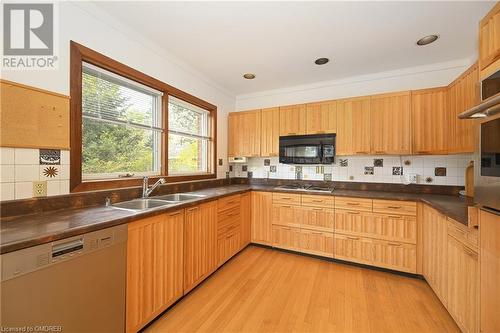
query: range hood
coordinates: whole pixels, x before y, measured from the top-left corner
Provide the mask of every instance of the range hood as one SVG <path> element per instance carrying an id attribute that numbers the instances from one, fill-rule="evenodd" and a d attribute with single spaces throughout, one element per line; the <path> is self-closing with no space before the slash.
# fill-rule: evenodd
<path id="1" fill-rule="evenodd" d="M 500 113 L 500 94 L 497 94 L 489 99 L 476 106 L 475 106 L 468 110 L 458 115 L 458 119 L 468 119 L 481 118 L 496 115 L 494 114 Z"/>

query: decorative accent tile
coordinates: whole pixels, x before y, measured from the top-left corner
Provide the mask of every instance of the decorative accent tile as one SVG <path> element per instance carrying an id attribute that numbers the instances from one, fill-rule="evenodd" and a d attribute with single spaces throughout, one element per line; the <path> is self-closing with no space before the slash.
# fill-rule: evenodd
<path id="1" fill-rule="evenodd" d="M 247 178 L 253 178 L 253 173 L 254 172 L 251 171 L 247 172 Z"/>
<path id="2" fill-rule="evenodd" d="M 248 166 L 246 165 L 242 165 L 242 172 L 247 172 L 248 168 Z"/>
<path id="3" fill-rule="evenodd" d="M 439 176 L 441 177 L 446 176 L 447 172 L 447 168 L 445 167 L 436 167 L 434 172 L 435 176 Z"/>
<path id="4" fill-rule="evenodd" d="M 230 172 L 228 171 L 226 171 L 225 176 L 226 174 L 226 178 L 230 178 Z"/>
<path id="5" fill-rule="evenodd" d="M 233 165 L 229 165 L 229 172 L 232 172 L 233 170 Z"/>
<path id="6" fill-rule="evenodd" d="M 364 174 L 367 175 L 373 175 L 374 173 L 374 167 L 372 166 L 365 166 L 364 169 Z"/>
<path id="7" fill-rule="evenodd" d="M 218 165 L 221 166 L 223 165 L 223 159 L 218 159 Z"/>
<path id="8" fill-rule="evenodd" d="M 339 159 L 339 163 L 341 167 L 348 167 L 348 159 Z"/>
<path id="9" fill-rule="evenodd" d="M 426 183 L 432 183 L 433 182 L 433 178 L 431 177 L 426 177 L 425 180 Z"/>
<path id="10" fill-rule="evenodd" d="M 264 166 L 270 166 L 270 159 L 264 159 Z"/>
<path id="11" fill-rule="evenodd" d="M 383 159 L 374 159 L 374 167 L 383 167 Z"/>
<path id="12" fill-rule="evenodd" d="M 411 160 L 406 160 L 403 162 L 405 166 L 407 166 L 411 165 Z"/>
<path id="13" fill-rule="evenodd" d="M 403 167 L 392 167 L 392 175 L 398 176 L 403 175 Z"/>
<path id="14" fill-rule="evenodd" d="M 298 172 L 296 172 L 295 175 L 295 179 L 297 180 L 301 180 L 303 176 L 302 172 L 300 171 Z"/>
<path id="15" fill-rule="evenodd" d="M 324 181 L 332 181 L 332 174 L 330 173 L 324 173 Z"/>
<path id="16" fill-rule="evenodd" d="M 269 172 L 270 171 L 272 173 L 276 173 L 277 169 L 277 167 L 273 165 L 271 165 L 270 168 Z"/>
<path id="17" fill-rule="evenodd" d="M 297 173 L 298 172 L 302 172 L 303 171 L 303 167 L 301 166 L 295 166 L 295 172 Z"/>
<path id="18" fill-rule="evenodd" d="M 42 165 L 60 165 L 61 163 L 61 150 L 47 149 L 40 149 L 39 152 L 39 164 Z"/>
<path id="19" fill-rule="evenodd" d="M 43 170 L 43 175 L 48 178 L 57 178 L 55 177 L 59 174 L 59 170 L 56 167 L 50 166 L 49 167 L 45 167 Z"/>

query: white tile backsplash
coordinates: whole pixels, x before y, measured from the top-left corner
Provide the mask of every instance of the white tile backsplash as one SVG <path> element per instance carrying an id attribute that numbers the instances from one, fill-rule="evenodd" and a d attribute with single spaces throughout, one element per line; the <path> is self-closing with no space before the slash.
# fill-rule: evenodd
<path id="1" fill-rule="evenodd" d="M 7 200 L 30 198 L 33 196 L 33 181 L 47 181 L 47 195 L 69 194 L 69 190 L 70 152 L 66 150 L 61 150 L 61 158 L 60 165 L 40 165 L 40 153 L 38 149 L 12 148 L 0 147 L 0 172 L 1 194 L 0 201 Z M 57 173 L 54 177 L 47 176 L 45 170 L 50 167 L 56 169 Z"/>
<path id="2" fill-rule="evenodd" d="M 323 173 L 316 173 L 316 165 L 302 165 L 302 180 L 324 180 L 324 173 L 332 173 L 333 181 L 373 182 L 392 183 L 406 183 L 405 175 L 417 174 L 418 184 L 463 186 L 465 169 L 469 162 L 473 159 L 472 154 L 461 154 L 455 155 L 411 156 L 344 156 L 340 158 L 348 160 L 348 167 L 340 167 L 338 156 L 333 165 L 325 165 Z M 295 166 L 291 165 L 280 164 L 277 157 L 270 157 L 270 166 L 276 166 L 276 173 L 269 172 L 269 166 L 264 166 L 264 158 L 256 157 L 248 159 L 246 164 L 233 164 L 233 171 L 229 173 L 231 177 L 247 177 L 247 173 L 242 171 L 242 165 L 247 165 L 249 171 L 253 172 L 253 178 L 288 179 L 296 179 Z M 383 167 L 374 167 L 374 175 L 364 175 L 364 166 L 374 166 L 374 158 L 383 159 Z M 435 175 L 435 167 L 447 167 L 447 175 L 440 177 Z M 403 176 L 393 175 L 392 167 L 403 167 Z M 424 181 L 428 177 L 432 178 L 431 184 Z M 409 161 L 409 165 L 405 165 L 405 161 Z"/>

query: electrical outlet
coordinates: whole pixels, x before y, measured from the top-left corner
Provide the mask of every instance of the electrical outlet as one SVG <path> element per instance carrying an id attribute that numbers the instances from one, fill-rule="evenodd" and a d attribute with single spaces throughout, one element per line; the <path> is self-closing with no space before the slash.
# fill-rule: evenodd
<path id="1" fill-rule="evenodd" d="M 45 181 L 36 181 L 34 182 L 33 183 L 33 197 L 43 197 L 47 196 L 47 182 Z"/>
<path id="2" fill-rule="evenodd" d="M 417 174 L 408 174 L 407 177 L 407 182 L 410 183 L 417 183 L 417 178 L 418 178 Z"/>

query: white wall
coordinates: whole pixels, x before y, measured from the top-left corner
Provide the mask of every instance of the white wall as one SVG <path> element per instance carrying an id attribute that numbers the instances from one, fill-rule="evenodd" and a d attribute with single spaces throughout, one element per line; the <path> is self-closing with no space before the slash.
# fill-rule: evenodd
<path id="1" fill-rule="evenodd" d="M 303 103 L 375 94 L 388 92 L 435 87 L 447 85 L 468 68 L 472 63 L 470 59 L 461 59 L 455 61 L 403 69 L 335 80 L 290 87 L 236 96 L 236 110 L 239 111 L 284 105 Z"/>
<path id="2" fill-rule="evenodd" d="M 234 110 L 235 97 L 178 59 L 155 46 L 153 41 L 148 41 L 129 30 L 90 3 L 78 2 L 58 2 L 59 16 L 59 66 L 58 70 L 42 71 L 2 71 L 2 78 L 64 94 L 69 95 L 69 52 L 70 40 L 75 41 L 171 85 L 207 101 L 218 107 L 218 141 L 217 156 L 224 159 L 227 155 L 227 113 Z M 218 177 L 225 177 L 227 166 L 218 167 Z"/>

